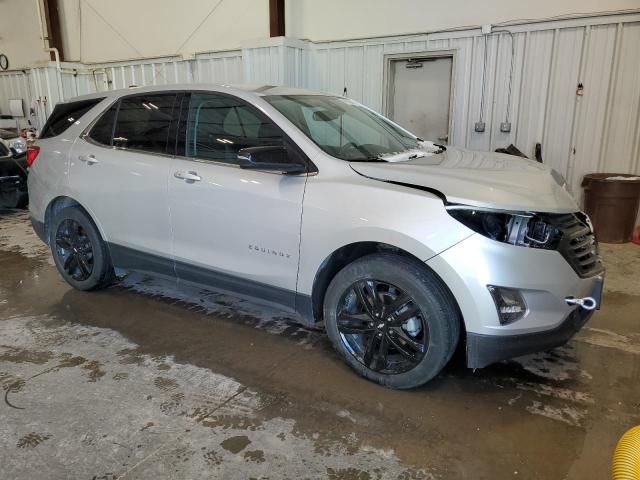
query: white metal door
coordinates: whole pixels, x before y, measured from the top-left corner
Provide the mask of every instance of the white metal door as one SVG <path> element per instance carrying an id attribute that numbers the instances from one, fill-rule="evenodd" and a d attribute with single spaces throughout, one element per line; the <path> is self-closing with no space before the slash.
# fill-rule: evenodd
<path id="1" fill-rule="evenodd" d="M 453 59 L 451 56 L 405 60 L 396 60 L 391 62 L 390 75 L 389 115 L 394 121 L 413 133 L 423 139 L 448 144 L 452 69 Z"/>

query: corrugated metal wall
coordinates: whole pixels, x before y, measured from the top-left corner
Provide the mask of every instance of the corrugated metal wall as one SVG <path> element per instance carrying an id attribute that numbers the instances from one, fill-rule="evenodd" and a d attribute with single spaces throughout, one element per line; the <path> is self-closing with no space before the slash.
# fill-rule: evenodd
<path id="1" fill-rule="evenodd" d="M 494 150 L 512 143 L 529 156 L 533 156 L 536 142 L 541 142 L 544 161 L 565 175 L 574 193 L 581 195 L 580 180 L 585 173 L 604 171 L 640 174 L 640 16 L 630 16 L 623 19 L 607 18 L 560 22 L 509 27 L 513 33 L 514 63 L 510 109 L 511 133 L 500 133 L 500 123 L 505 120 L 509 94 L 508 83 L 511 60 L 511 36 L 504 32 L 488 37 L 484 120 L 487 124 L 485 133 L 474 132 L 474 125 L 480 114 L 485 39 L 479 31 L 442 33 L 405 39 L 315 44 L 305 53 L 310 57 L 302 85 L 340 95 L 346 86 L 348 96 L 383 112 L 385 55 L 398 53 L 416 57 L 425 52 L 453 51 L 455 56 L 450 144 L 480 150 Z M 578 82 L 584 85 L 584 96 L 576 95 Z"/>
<path id="2" fill-rule="evenodd" d="M 24 72 L 14 72 L 0 73 L 0 112 L 8 112 L 10 98 L 23 98 L 28 109 L 32 102 L 42 122 L 46 119 L 60 100 L 95 92 L 127 88 L 132 85 L 166 85 L 178 83 L 242 83 L 244 79 L 242 55 L 240 51 L 198 55 L 194 60 L 182 60 L 169 58 L 95 65 L 64 63 L 60 72 L 52 63 L 48 67 L 33 68 Z"/>
<path id="3" fill-rule="evenodd" d="M 240 51 L 201 55 L 193 60 L 184 60 L 167 58 L 132 62 L 124 62 L 86 66 L 78 65 L 76 69 L 69 68 L 69 64 L 65 64 L 62 75 L 65 98 L 98 91 L 122 89 L 135 85 L 141 86 L 152 85 L 166 85 L 180 83 L 238 83 L 243 81 L 243 74 L 242 55 Z"/>
<path id="4" fill-rule="evenodd" d="M 29 79 L 29 75 L 25 73 L 12 71 L 12 72 L 0 73 L 0 113 L 9 114 L 9 100 L 21 98 L 26 100 L 31 98 L 31 93 Z M 26 109 L 28 105 L 23 106 Z"/>
<path id="5" fill-rule="evenodd" d="M 449 51 L 455 55 L 450 140 L 453 145 L 482 150 L 494 150 L 512 143 L 531 157 L 537 142 L 541 142 L 544 160 L 566 176 L 574 192 L 580 194 L 579 181 L 585 173 L 597 171 L 640 173 L 640 14 L 629 14 L 509 26 L 511 34 L 496 33 L 488 37 L 484 111 L 485 133 L 476 133 L 473 127 L 480 115 L 485 40 L 478 29 L 396 38 L 385 38 L 357 41 L 313 43 L 290 39 L 277 39 L 239 51 L 198 55 L 192 61 L 169 58 L 78 67 L 78 75 L 66 70 L 59 74 L 54 67 L 32 69 L 27 76 L 20 73 L 0 74 L 0 108 L 6 110 L 9 98 L 41 99 L 40 108 L 45 117 L 62 94 L 66 98 L 99 90 L 124 88 L 132 84 L 141 85 L 202 82 L 282 84 L 326 91 L 341 95 L 346 86 L 349 96 L 379 111 L 383 111 L 385 91 L 385 64 L 389 54 L 415 56 L 426 52 Z M 501 133 L 498 126 L 506 119 L 508 102 L 512 127 L 509 133 Z M 511 96 L 509 101 L 509 75 L 511 63 L 512 39 L 514 52 Z M 575 95 L 578 82 L 584 84 L 584 96 Z"/>

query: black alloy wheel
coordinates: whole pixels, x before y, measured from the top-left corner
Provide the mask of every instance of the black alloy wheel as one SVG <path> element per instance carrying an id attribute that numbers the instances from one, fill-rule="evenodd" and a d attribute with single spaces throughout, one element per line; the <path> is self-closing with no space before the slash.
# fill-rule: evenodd
<path id="1" fill-rule="evenodd" d="M 55 247 L 56 254 L 60 260 L 64 271 L 73 279 L 77 281 L 86 281 L 91 276 L 94 266 L 94 256 L 92 243 L 86 231 L 76 220 L 70 219 L 65 219 L 58 226 L 55 237 Z"/>
<path id="2" fill-rule="evenodd" d="M 458 342 L 462 322 L 455 300 L 440 278 L 422 262 L 414 258 L 389 252 L 377 252 L 358 258 L 341 269 L 332 279 L 325 293 L 323 303 L 323 318 L 328 337 L 341 358 L 361 376 L 390 388 L 402 389 L 413 388 L 427 383 L 441 371 L 452 356 Z"/>
<path id="3" fill-rule="evenodd" d="M 412 297 L 391 283 L 372 279 L 364 279 L 351 284 L 344 292 L 338 306 L 337 318 L 337 328 L 341 340 L 346 348 L 361 364 L 375 372 L 388 375 L 400 374 L 414 369 L 422 360 L 428 349 L 428 324 L 423 313 Z"/>

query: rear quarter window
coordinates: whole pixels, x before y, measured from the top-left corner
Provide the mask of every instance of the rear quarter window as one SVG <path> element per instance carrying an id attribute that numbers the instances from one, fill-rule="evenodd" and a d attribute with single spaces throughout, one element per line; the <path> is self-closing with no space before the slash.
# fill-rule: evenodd
<path id="1" fill-rule="evenodd" d="M 75 122 L 88 112 L 92 108 L 105 98 L 96 98 L 96 99 L 77 101 L 57 104 L 43 128 L 39 138 L 43 139 L 57 136 L 63 133 Z"/>

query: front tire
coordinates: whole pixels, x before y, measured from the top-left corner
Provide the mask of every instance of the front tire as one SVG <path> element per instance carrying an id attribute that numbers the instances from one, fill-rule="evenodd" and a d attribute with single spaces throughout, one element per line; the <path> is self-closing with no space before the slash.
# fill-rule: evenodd
<path id="1" fill-rule="evenodd" d="M 114 277 L 113 270 L 107 246 L 101 237 L 97 228 L 92 220 L 81 208 L 75 206 L 65 208 L 56 214 L 51 222 L 49 230 L 49 243 L 56 266 L 65 281 L 75 288 L 84 291 L 102 288 L 111 283 Z"/>
<path id="2" fill-rule="evenodd" d="M 398 255 L 383 253 L 365 256 L 348 265 L 335 276 L 328 287 L 324 301 L 324 316 L 327 333 L 334 347 L 343 359 L 362 376 L 385 386 L 398 389 L 412 388 L 425 384 L 440 372 L 450 359 L 455 349 L 460 334 L 460 318 L 455 301 L 440 279 L 429 269 L 418 261 Z"/>

